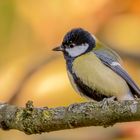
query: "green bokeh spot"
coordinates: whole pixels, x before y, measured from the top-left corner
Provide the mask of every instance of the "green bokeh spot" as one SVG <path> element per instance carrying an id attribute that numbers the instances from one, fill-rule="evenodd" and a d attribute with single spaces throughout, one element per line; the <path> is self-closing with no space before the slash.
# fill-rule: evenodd
<path id="1" fill-rule="evenodd" d="M 2 46 L 6 46 L 7 43 L 8 45 L 10 35 L 11 33 L 13 22 L 15 17 L 14 2 L 11 0 L 1 0 L 0 5 L 0 47 L 2 50 Z"/>

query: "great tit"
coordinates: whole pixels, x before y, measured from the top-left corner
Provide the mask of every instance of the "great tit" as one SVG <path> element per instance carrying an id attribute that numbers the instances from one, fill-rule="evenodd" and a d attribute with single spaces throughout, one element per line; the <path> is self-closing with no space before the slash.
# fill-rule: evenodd
<path id="1" fill-rule="evenodd" d="M 81 93 L 80 94 L 97 101 L 101 101 L 106 98 L 114 97 L 118 100 L 133 100 L 136 98 L 134 97 L 140 98 L 140 90 L 136 83 L 135 83 L 129 75 L 124 69 L 121 62 L 121 59 L 118 54 L 111 49 L 107 47 L 92 35 L 92 34 L 85 30 L 81 28 L 75 28 L 70 31 L 65 35 L 62 43 L 61 46 L 54 48 L 53 51 L 62 51 L 64 55 L 66 62 L 68 76 L 73 87 L 76 91 L 76 92 Z"/>

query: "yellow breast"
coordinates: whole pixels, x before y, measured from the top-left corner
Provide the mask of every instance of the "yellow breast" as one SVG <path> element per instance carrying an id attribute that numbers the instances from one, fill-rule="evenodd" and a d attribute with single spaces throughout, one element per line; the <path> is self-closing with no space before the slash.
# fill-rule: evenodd
<path id="1" fill-rule="evenodd" d="M 125 80 L 118 75 L 113 71 L 102 63 L 96 56 L 93 52 L 90 52 L 75 59 L 73 63 L 73 68 L 72 68 L 75 73 L 83 82 L 83 83 L 87 85 L 91 88 L 107 96 L 111 95 L 112 96 L 116 96 L 118 99 L 125 95 L 129 92 L 129 88 Z"/>

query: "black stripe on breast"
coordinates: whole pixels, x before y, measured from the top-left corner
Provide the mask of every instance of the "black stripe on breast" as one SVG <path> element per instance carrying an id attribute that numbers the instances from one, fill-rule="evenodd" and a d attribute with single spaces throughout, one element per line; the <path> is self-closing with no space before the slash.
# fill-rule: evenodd
<path id="1" fill-rule="evenodd" d="M 97 101 L 101 101 L 105 98 L 108 98 L 108 96 L 103 95 L 99 93 L 95 90 L 94 90 L 83 83 L 80 79 L 80 78 L 77 77 L 76 74 L 73 74 L 74 82 L 76 83 L 78 90 L 84 94 L 86 96 L 92 99 Z"/>
<path id="2" fill-rule="evenodd" d="M 112 97 L 110 96 L 106 96 L 99 93 L 95 90 L 93 90 L 93 89 L 89 87 L 81 81 L 79 77 L 75 76 L 77 75 L 72 71 L 72 64 L 74 59 L 72 58 L 70 58 L 66 56 L 65 57 L 68 71 L 72 74 L 74 81 L 78 89 L 81 93 L 84 93 L 82 94 L 96 101 L 101 101 L 105 98 Z"/>

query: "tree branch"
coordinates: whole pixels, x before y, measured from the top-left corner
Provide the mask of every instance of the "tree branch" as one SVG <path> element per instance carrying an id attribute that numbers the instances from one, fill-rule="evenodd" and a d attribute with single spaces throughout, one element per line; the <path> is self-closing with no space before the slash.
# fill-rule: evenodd
<path id="1" fill-rule="evenodd" d="M 138 121 L 140 120 L 140 100 L 136 105 L 136 101 L 127 101 L 123 102 L 111 101 L 108 104 L 105 108 L 102 107 L 102 103 L 100 102 L 87 102 L 83 103 L 73 104 L 67 107 L 47 108 L 48 107 L 38 108 L 34 108 L 32 102 L 33 101 L 28 101 L 25 108 L 21 107 L 17 107 L 13 105 L 10 105 L 1 103 L 0 106 L 0 128 L 5 129 L 3 130 L 16 129 L 24 132 L 27 134 L 35 134 L 44 132 L 48 132 L 67 129 L 71 129 L 80 127 L 93 126 L 102 126 L 106 127 L 114 125 L 116 123 Z"/>

